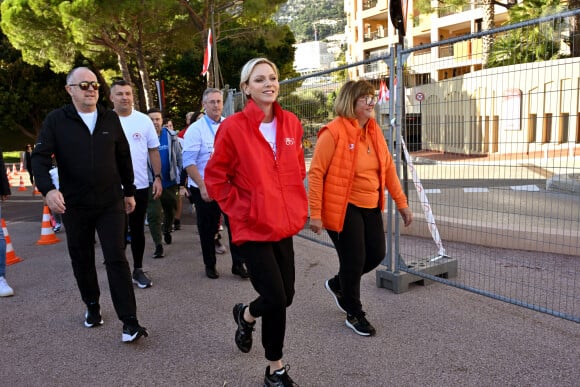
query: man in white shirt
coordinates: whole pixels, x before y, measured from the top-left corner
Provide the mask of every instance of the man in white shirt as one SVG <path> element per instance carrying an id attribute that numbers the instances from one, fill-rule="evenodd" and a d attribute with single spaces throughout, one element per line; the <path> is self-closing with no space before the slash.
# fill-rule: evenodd
<path id="1" fill-rule="evenodd" d="M 118 115 L 130 148 L 134 174 L 134 183 L 136 187 L 135 198 L 136 203 L 135 210 L 128 216 L 131 239 L 131 249 L 134 263 L 133 282 L 140 288 L 147 288 L 152 286 L 152 282 L 143 271 L 143 259 L 145 244 L 144 226 L 146 210 L 147 210 L 150 185 L 148 166 L 148 159 L 151 164 L 155 178 L 152 183 L 152 196 L 157 199 L 162 193 L 161 174 L 161 165 L 159 151 L 159 141 L 154 126 L 146 114 L 134 110 L 133 88 L 131 84 L 123 79 L 112 83 L 110 91 L 110 98 L 114 106 L 114 110 Z M 157 246 L 153 258 L 163 258 L 163 245 Z"/>
<path id="2" fill-rule="evenodd" d="M 220 90 L 211 87 L 203 92 L 202 102 L 206 115 L 191 124 L 184 135 L 183 158 L 183 166 L 186 170 L 188 175 L 188 183 L 196 210 L 197 223 L 207 278 L 215 279 L 219 277 L 216 267 L 215 235 L 218 231 L 221 211 L 216 201 L 209 197 L 203 179 L 205 168 L 213 150 L 215 135 L 223 118 L 221 114 L 223 110 L 223 97 Z M 231 245 L 232 259 L 232 273 L 243 278 L 248 278 L 248 274 L 244 266 L 242 258 L 236 252 L 235 246 Z"/>

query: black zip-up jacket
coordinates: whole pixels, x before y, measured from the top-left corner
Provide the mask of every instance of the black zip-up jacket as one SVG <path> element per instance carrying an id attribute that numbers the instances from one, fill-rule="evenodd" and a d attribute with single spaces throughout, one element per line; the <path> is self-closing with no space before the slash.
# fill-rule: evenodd
<path id="1" fill-rule="evenodd" d="M 98 114 L 95 128 L 92 135 L 72 103 L 47 114 L 31 157 L 35 182 L 40 192 L 45 196 L 50 190 L 55 189 L 49 172 L 52 167 L 51 156 L 54 154 L 58 168 L 60 190 L 64 196 L 66 207 L 92 207 L 101 208 L 109 206 L 126 196 L 134 196 L 135 188 L 133 184 L 134 178 L 129 146 L 117 114 L 111 110 L 98 105 L 97 110 Z"/>

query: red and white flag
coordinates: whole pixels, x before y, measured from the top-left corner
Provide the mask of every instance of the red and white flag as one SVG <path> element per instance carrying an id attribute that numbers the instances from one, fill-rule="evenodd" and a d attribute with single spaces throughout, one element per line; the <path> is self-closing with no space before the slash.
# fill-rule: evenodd
<path id="1" fill-rule="evenodd" d="M 383 81 L 381 78 L 377 104 L 378 103 L 380 105 L 386 103 L 389 99 L 389 90 L 384 80 Z"/>
<path id="2" fill-rule="evenodd" d="M 203 67 L 201 75 L 204 76 L 208 73 L 209 68 L 211 60 L 211 56 L 212 42 L 213 38 L 212 37 L 212 32 L 210 28 L 208 31 L 208 36 L 206 49 L 204 55 Z"/>

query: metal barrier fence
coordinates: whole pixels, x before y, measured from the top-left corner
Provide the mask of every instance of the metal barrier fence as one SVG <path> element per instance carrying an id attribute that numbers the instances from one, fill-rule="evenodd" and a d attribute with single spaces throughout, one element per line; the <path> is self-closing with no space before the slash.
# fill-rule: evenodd
<path id="1" fill-rule="evenodd" d="M 537 44 L 545 44 L 551 55 L 562 54 L 571 19 L 580 15 L 580 9 L 540 19 L 403 50 L 394 46 L 388 55 L 281 82 L 280 103 L 302 119 L 307 163 L 315 146 L 318 129 L 333 119 L 333 102 L 342 84 L 360 68 L 377 70 L 368 80 L 379 88 L 383 79 L 391 92 L 388 104 L 377 105 L 376 113 L 396 161 L 416 220 L 409 229 L 400 228 L 398 216 L 390 200 L 385 215 L 388 254 L 377 274 L 377 285 L 400 293 L 415 285 L 435 281 L 580 323 L 580 140 L 580 57 L 573 57 L 525 63 L 510 62 L 510 58 L 524 58 Z M 492 35 L 496 43 L 506 45 L 511 40 L 532 35 L 539 30 L 550 39 L 520 44 L 492 58 L 503 66 L 481 69 L 481 39 Z M 327 235 L 318 236 L 305 228 L 300 236 L 333 247 Z M 441 47 L 453 47 L 452 57 L 441 57 Z M 410 153 L 405 159 L 401 146 L 403 138 Z"/>

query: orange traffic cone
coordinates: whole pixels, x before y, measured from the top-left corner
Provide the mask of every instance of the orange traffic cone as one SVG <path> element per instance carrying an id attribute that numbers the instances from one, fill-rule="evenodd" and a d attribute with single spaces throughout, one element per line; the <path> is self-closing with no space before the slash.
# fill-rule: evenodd
<path id="1" fill-rule="evenodd" d="M 16 169 L 16 165 L 14 162 L 12 165 L 12 175 L 14 176 L 18 176 L 18 171 Z"/>
<path id="2" fill-rule="evenodd" d="M 20 184 L 18 190 L 19 191 L 26 191 L 25 183 L 24 182 L 23 176 L 21 174 L 20 179 Z"/>
<path id="3" fill-rule="evenodd" d="M 41 245 L 45 245 L 54 244 L 60 242 L 60 239 L 57 238 L 53 231 L 51 223 L 51 217 L 49 209 L 47 205 L 45 205 L 43 211 L 42 223 L 41 234 L 40 239 L 35 244 Z"/>
<path id="4" fill-rule="evenodd" d="M 1 225 L 6 243 L 6 265 L 9 265 L 20 262 L 23 260 L 21 258 L 17 257 L 14 251 L 8 231 L 6 227 L 6 224 L 3 218 L 1 220 Z"/>
<path id="5" fill-rule="evenodd" d="M 34 186 L 33 195 L 36 195 L 41 194 L 41 193 L 36 186 Z"/>

